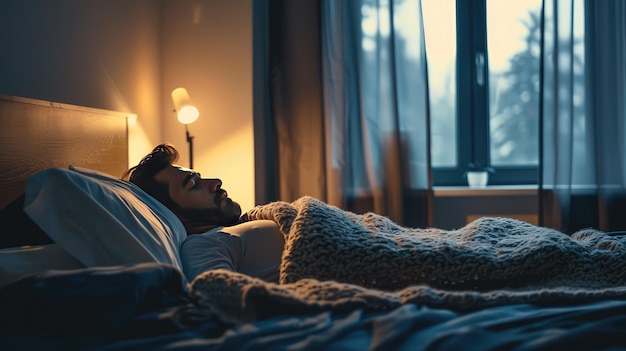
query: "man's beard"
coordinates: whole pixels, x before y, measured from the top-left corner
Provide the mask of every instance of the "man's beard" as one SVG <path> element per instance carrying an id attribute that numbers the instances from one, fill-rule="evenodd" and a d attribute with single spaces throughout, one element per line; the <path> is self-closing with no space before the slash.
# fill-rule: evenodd
<path id="1" fill-rule="evenodd" d="M 190 222 L 196 225 L 230 226 L 238 223 L 241 215 L 241 209 L 240 205 L 229 198 L 226 198 L 220 201 L 224 202 L 221 207 L 210 209 L 191 209 L 179 208 L 179 214 Z"/>

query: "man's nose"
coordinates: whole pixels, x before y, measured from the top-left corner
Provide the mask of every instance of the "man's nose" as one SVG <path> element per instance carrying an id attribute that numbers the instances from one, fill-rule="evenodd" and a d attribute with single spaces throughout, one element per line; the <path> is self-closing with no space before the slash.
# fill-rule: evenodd
<path id="1" fill-rule="evenodd" d="M 220 179 L 204 179 L 208 182 L 209 186 L 209 190 L 214 193 L 218 191 L 221 188 L 222 182 Z"/>

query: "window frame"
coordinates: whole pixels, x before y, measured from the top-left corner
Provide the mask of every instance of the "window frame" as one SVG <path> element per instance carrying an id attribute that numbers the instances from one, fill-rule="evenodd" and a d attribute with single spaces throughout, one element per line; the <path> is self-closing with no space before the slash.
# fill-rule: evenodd
<path id="1" fill-rule="evenodd" d="M 456 26 L 457 44 L 456 77 L 457 87 L 456 96 L 457 156 L 457 167 L 432 167 L 433 185 L 438 186 L 451 186 L 468 185 L 465 176 L 470 163 L 491 166 L 495 172 L 489 176 L 489 185 L 526 185 L 538 183 L 538 166 L 519 166 L 495 167 L 490 163 L 489 100 L 489 58 L 487 44 L 487 27 L 486 0 L 456 0 Z M 477 82 L 476 55 L 480 52 L 484 53 L 484 83 L 481 87 Z"/>

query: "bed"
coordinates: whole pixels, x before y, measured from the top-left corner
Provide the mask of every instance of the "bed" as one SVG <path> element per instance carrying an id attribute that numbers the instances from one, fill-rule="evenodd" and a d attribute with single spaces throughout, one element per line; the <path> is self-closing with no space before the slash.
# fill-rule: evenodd
<path id="1" fill-rule="evenodd" d="M 51 241 L 0 249 L 0 350 L 468 350 L 616 349 L 626 347 L 626 239 L 589 229 L 571 236 L 511 219 L 483 218 L 455 231 L 403 228 L 376 214 L 352 214 L 310 197 L 261 205 L 247 212 L 248 219 L 274 219 L 286 237 L 280 284 L 268 283 L 236 273 L 216 269 L 187 282 L 177 252 L 186 235 L 183 226 L 171 212 L 132 184 L 117 179 L 128 166 L 127 120 L 130 114 L 0 95 L 0 189 L 3 212 L 17 202 Z M 2 236 L 21 236 L 26 229 L 2 227 Z"/>

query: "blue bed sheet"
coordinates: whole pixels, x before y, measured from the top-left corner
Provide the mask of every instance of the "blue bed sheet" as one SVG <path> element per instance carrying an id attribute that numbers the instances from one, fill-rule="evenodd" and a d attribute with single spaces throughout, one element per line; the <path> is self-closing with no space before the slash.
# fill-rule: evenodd
<path id="1" fill-rule="evenodd" d="M 594 350 L 626 348 L 626 301 L 608 300 L 590 303 L 539 306 L 526 304 L 502 306 L 464 312 L 407 304 L 386 312 L 368 312 L 358 309 L 345 313 L 324 312 L 276 317 L 240 325 L 224 323 L 198 309 L 187 297 L 181 273 L 172 266 L 156 264 L 141 264 L 132 266 L 49 272 L 21 280 L 0 290 L 0 350 L 324 350 L 536 350 L 579 349 Z"/>

